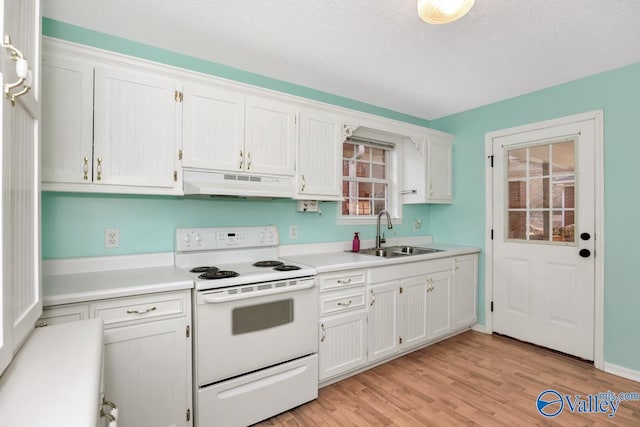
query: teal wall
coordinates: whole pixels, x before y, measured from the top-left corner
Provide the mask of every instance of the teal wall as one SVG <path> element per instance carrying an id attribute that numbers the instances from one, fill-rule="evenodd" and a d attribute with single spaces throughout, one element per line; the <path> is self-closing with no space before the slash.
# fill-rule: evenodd
<path id="1" fill-rule="evenodd" d="M 44 192 L 42 196 L 42 250 L 44 259 L 131 254 L 174 251 L 175 227 L 239 226 L 272 224 L 278 226 L 281 244 L 292 244 L 343 241 L 350 240 L 357 230 L 363 239 L 375 239 L 375 225 L 337 226 L 337 202 L 320 203 L 321 213 L 297 213 L 295 201 L 286 199 L 250 199 L 115 195 Z M 413 220 L 420 218 L 426 224 L 426 207 L 412 204 L 403 208 L 404 224 L 395 224 L 392 230 L 384 230 L 387 237 L 425 235 L 426 226 L 415 233 L 412 228 Z M 104 249 L 104 231 L 108 228 L 120 229 L 120 248 Z M 289 225 L 297 225 L 299 233 L 298 239 L 289 239 Z"/>
<path id="2" fill-rule="evenodd" d="M 640 371 L 640 282 L 637 267 L 639 251 L 631 246 L 640 241 L 638 218 L 640 210 L 640 192 L 637 188 L 636 163 L 640 157 L 640 145 L 637 126 L 640 121 L 640 63 L 558 86 L 433 121 L 431 127 L 455 134 L 454 153 L 454 186 L 455 204 L 447 206 L 430 206 L 430 231 L 435 240 L 485 246 L 485 134 L 492 131 L 594 110 L 604 109 L 605 193 L 605 253 L 598 255 L 605 258 L 605 361 L 614 364 Z M 481 282 L 479 292 L 479 319 L 484 324 L 484 269 L 481 269 Z"/>

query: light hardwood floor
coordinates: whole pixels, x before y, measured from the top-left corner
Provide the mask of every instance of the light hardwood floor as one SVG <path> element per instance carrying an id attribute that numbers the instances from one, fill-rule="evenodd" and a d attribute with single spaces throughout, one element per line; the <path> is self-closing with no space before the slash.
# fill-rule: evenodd
<path id="1" fill-rule="evenodd" d="M 603 425 L 640 426 L 640 401 L 623 401 L 612 419 L 603 414 L 583 414 L 571 413 L 566 405 L 560 414 L 553 418 L 545 418 L 536 410 L 536 398 L 545 389 L 553 389 L 564 395 L 589 395 L 601 392 L 640 392 L 640 383 L 602 372 L 585 362 L 541 348 L 504 337 L 469 331 L 321 389 L 318 399 L 258 424 L 259 427 L 276 426 L 518 426 L 538 425 L 561 426 L 598 426 Z"/>

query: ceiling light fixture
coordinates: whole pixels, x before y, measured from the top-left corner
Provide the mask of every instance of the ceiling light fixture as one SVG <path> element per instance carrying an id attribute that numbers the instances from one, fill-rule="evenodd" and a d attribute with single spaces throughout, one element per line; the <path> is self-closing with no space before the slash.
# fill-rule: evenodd
<path id="1" fill-rule="evenodd" d="M 474 4 L 475 0 L 418 0 L 417 2 L 418 14 L 425 22 L 433 24 L 444 24 L 452 22 L 462 17 L 469 12 L 469 11 Z"/>

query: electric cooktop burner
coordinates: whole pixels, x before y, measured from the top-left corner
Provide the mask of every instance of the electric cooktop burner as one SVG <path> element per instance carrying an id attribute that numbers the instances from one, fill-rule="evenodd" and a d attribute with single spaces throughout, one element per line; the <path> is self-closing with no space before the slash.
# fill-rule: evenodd
<path id="1" fill-rule="evenodd" d="M 282 264 L 284 265 L 279 265 L 274 268 L 274 270 L 281 271 L 288 271 L 297 270 L 301 269 L 301 267 L 293 265 L 286 265 Z"/>
<path id="2" fill-rule="evenodd" d="M 274 267 L 283 265 L 283 262 L 279 261 L 271 260 L 267 260 L 265 261 L 259 261 L 252 264 L 255 267 Z"/>
<path id="3" fill-rule="evenodd" d="M 199 266 L 201 267 L 196 267 L 191 269 L 190 272 L 194 273 L 198 273 L 211 272 L 219 271 L 219 268 L 212 266 Z"/>
<path id="4" fill-rule="evenodd" d="M 216 269 L 215 271 L 208 271 L 198 276 L 199 279 L 208 280 L 212 280 L 230 278 L 239 276 L 239 273 L 235 272 L 236 271 L 220 270 Z"/>

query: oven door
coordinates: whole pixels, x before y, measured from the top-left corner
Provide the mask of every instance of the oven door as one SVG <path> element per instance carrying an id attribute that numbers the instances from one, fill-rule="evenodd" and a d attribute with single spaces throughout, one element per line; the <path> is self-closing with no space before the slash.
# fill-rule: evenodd
<path id="1" fill-rule="evenodd" d="M 242 374 L 317 352 L 318 346 L 317 328 L 318 312 L 316 278 L 302 278 L 233 288 L 198 292 L 195 310 L 196 319 L 195 328 L 195 344 L 197 380 L 200 387 Z"/>

